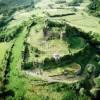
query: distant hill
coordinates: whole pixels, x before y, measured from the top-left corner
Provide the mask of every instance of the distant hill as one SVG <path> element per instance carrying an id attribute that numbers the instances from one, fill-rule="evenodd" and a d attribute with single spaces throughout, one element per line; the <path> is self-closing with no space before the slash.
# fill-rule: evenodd
<path id="1" fill-rule="evenodd" d="M 28 5 L 35 0 L 1 0 L 0 4 L 1 3 L 2 3 L 6 5 L 8 7 L 12 7 L 19 6 Z"/>
<path id="2" fill-rule="evenodd" d="M 4 9 L 17 8 L 18 7 L 32 5 L 33 3 L 33 6 L 35 2 L 36 3 L 41 0 L 0 0 L 0 6 L 1 8 L 0 9 Z"/>

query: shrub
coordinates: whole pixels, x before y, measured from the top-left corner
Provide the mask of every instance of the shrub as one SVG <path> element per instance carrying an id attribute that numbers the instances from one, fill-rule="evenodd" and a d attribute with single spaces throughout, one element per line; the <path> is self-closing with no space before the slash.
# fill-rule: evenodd
<path id="1" fill-rule="evenodd" d="M 98 98 L 98 96 L 100 95 L 99 91 L 100 92 L 100 90 L 98 88 L 93 88 L 90 90 L 90 92 L 92 94 L 92 96 L 94 96 L 95 99 Z M 99 95 L 98 94 L 99 94 Z"/>
<path id="2" fill-rule="evenodd" d="M 97 77 L 97 79 L 96 77 L 94 81 L 97 88 L 98 86 L 100 89 L 100 76 Z"/>
<path id="3" fill-rule="evenodd" d="M 81 94 L 79 95 L 84 95 L 85 93 L 85 89 L 83 88 L 81 88 L 79 92 Z"/>
<path id="4" fill-rule="evenodd" d="M 81 3 L 84 1 L 82 0 L 74 0 L 67 5 L 72 6 L 80 6 L 80 2 Z"/>
<path id="5" fill-rule="evenodd" d="M 52 20 L 52 21 L 48 19 L 46 22 L 48 27 L 61 27 L 65 26 L 64 22 L 56 20 L 57 21 Z"/>
<path id="6" fill-rule="evenodd" d="M 33 67 L 33 63 L 31 62 L 27 62 L 29 63 L 24 63 L 22 66 L 23 69 L 27 70 L 28 69 L 32 69 Z"/>

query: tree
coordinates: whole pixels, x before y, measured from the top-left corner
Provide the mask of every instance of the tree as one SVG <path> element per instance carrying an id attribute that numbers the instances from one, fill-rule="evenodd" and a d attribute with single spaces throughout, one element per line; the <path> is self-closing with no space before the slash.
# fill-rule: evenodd
<path id="1" fill-rule="evenodd" d="M 91 64 L 87 64 L 86 66 L 86 70 L 88 74 L 93 74 L 95 71 L 95 67 L 96 69 L 95 65 Z"/>
<path id="2" fill-rule="evenodd" d="M 100 0 L 91 0 L 91 2 L 89 6 L 88 6 L 90 10 L 96 10 L 100 9 Z"/>

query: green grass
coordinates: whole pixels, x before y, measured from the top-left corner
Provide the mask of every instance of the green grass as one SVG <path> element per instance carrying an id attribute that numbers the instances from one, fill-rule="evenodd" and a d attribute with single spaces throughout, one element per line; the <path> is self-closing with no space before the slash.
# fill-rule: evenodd
<path id="1" fill-rule="evenodd" d="M 28 12 L 25 10 L 18 10 L 20 11 L 16 11 L 13 16 L 14 20 L 10 21 L 8 25 L 7 24 L 7 28 L 10 28 L 21 25 L 22 23 L 29 20 L 29 17 L 30 19 L 33 14 L 33 11 Z M 24 17 L 25 17 L 25 18 L 24 19 Z"/>
<path id="2" fill-rule="evenodd" d="M 6 91 L 11 90 L 15 93 L 14 97 L 6 97 L 6 100 L 19 100 L 23 99 L 28 100 L 68 100 L 72 99 L 79 100 L 89 100 L 89 98 L 84 96 L 77 95 L 73 89 L 68 87 L 68 86 L 61 83 L 48 84 L 47 82 L 40 79 L 36 77 L 32 77 L 25 74 L 23 69 L 21 68 L 22 58 L 22 53 L 24 45 L 24 41 L 28 32 L 27 28 L 25 26 L 22 32 L 21 31 L 15 39 L 14 44 L 14 45 L 12 49 L 12 55 L 10 61 L 10 65 L 8 66 L 10 70 L 6 78 L 10 81 L 9 82 L 6 86 Z M 66 10 L 64 9 L 62 10 L 60 9 L 56 10 L 46 9 L 42 10 L 38 9 L 30 12 L 23 10 L 16 12 L 14 16 L 15 20 L 13 20 L 7 25 L 8 30 L 1 34 L 5 34 L 7 35 L 11 33 L 13 33 L 14 27 L 14 26 L 18 25 L 19 26 L 22 22 L 27 20 L 33 14 L 37 15 L 34 19 L 37 23 L 37 25 L 32 27 L 28 39 L 27 37 L 27 41 L 30 45 L 29 49 L 30 53 L 29 58 L 29 63 L 30 61 L 32 62 L 36 60 L 37 58 L 35 57 L 36 49 L 40 50 L 39 51 L 39 54 L 38 61 L 44 61 L 45 58 L 50 58 L 52 57 L 54 53 L 56 53 L 60 54 L 60 56 L 68 55 L 71 53 L 75 54 L 73 53 L 78 54 L 78 52 L 84 50 L 84 49 L 87 45 L 86 41 L 82 38 L 77 36 L 75 37 L 70 37 L 65 40 L 56 39 L 52 39 L 47 41 L 45 41 L 42 30 L 44 26 L 44 22 L 47 17 L 45 14 L 45 11 L 50 13 L 51 15 L 60 14 L 64 14 L 69 13 L 74 11 L 70 10 Z M 58 75 L 63 74 L 65 70 L 67 71 L 69 75 L 75 75 L 78 70 L 79 70 L 81 66 L 84 70 L 86 64 L 88 63 L 92 63 L 98 66 L 96 62 L 94 60 L 95 54 L 96 54 L 94 50 L 92 51 L 91 52 L 92 48 L 91 48 L 85 52 L 79 55 L 76 55 L 74 59 L 73 58 L 73 63 L 69 64 L 62 65 L 55 67 L 57 65 L 48 66 L 51 68 L 46 70 L 45 70 L 48 74 L 50 76 Z M 83 12 L 78 12 L 76 15 L 63 17 L 57 19 L 61 20 L 63 19 L 70 24 L 78 28 L 80 28 L 86 32 L 92 31 L 98 33 L 96 34 L 100 33 L 99 30 L 99 19 L 94 17 L 90 16 Z M 4 59 L 5 53 L 8 48 L 8 43 L 0 43 L 0 53 L 1 51 L 0 60 L 0 70 L 2 67 L 2 60 Z M 61 32 L 59 28 L 54 28 L 55 29 L 50 31 L 52 32 Z M 45 6 L 44 0 L 39 6 Z M 46 2 L 48 5 L 48 1 L 46 0 Z M 76 81 L 74 80 L 72 79 L 72 81 Z M 69 51 L 70 48 L 70 53 Z"/>
<path id="3" fill-rule="evenodd" d="M 9 84 L 7 86 L 8 91 L 10 89 L 14 91 L 15 92 L 15 96 L 22 96 L 23 94 L 22 93 L 24 92 L 23 88 L 24 90 L 23 85 L 24 87 L 23 83 L 24 85 L 23 80 L 21 77 L 21 63 L 22 59 L 21 56 L 21 52 L 23 48 L 23 43 L 26 35 L 28 31 L 26 27 L 24 29 L 16 39 L 15 44 L 14 42 L 14 46 L 12 50 L 12 60 L 9 66 L 10 67 L 10 71 L 9 76 L 11 76 L 7 79 L 9 79 Z"/>

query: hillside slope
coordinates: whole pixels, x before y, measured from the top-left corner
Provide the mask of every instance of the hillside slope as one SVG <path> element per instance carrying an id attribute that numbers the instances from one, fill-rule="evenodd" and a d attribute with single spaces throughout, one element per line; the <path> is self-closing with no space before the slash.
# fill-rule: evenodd
<path id="1" fill-rule="evenodd" d="M 0 72 L 0 100 L 96 100 L 100 95 L 100 18 L 96 17 L 89 13 L 88 8 L 89 3 L 90 5 L 90 0 L 0 0 L 0 9 L 2 10 L 0 13 Z"/>

